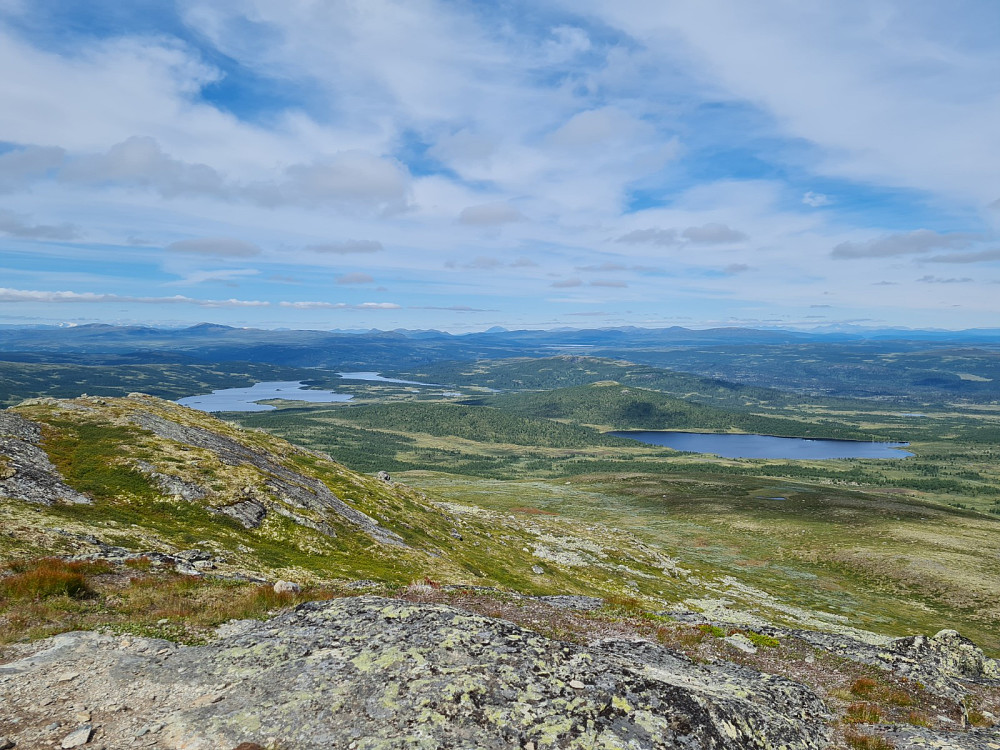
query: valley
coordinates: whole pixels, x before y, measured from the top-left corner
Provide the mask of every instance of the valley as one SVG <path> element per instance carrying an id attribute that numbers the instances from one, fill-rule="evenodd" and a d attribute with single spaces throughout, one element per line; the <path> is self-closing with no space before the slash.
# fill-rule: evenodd
<path id="1" fill-rule="evenodd" d="M 194 644 L 212 644 L 214 628 L 231 619 L 268 617 L 292 603 L 337 600 L 363 593 L 503 617 L 557 639 L 589 644 L 598 631 L 655 639 L 697 659 L 722 657 L 819 686 L 792 654 L 806 631 L 882 645 L 912 634 L 955 629 L 993 656 L 1000 655 L 1000 465 L 1000 407 L 976 394 L 969 399 L 816 394 L 739 383 L 613 358 L 534 352 L 539 356 L 446 361 L 403 368 L 295 366 L 268 362 L 166 362 L 159 347 L 141 353 L 90 352 L 90 362 L 0 362 L 0 399 L 20 404 L 0 414 L 1 426 L 0 534 L 0 641 L 14 646 L 73 629 L 111 628 L 114 632 Z M 639 430 L 909 444 L 894 458 L 752 459 L 677 451 L 610 434 Z M 830 664 L 821 693 L 834 711 L 836 743 L 853 736 L 845 713 L 858 703 L 850 685 L 868 673 Z M 237 389 L 256 410 L 204 413 L 175 405 L 221 389 Z M 18 587 L 52 577 L 78 581 L 78 595 L 56 586 L 52 595 Z M 984 710 L 1000 711 L 1000 683 L 965 697 Z M 751 654 L 726 644 L 733 635 L 784 644 L 780 653 L 756 646 Z M 544 603 L 562 596 L 595 603 L 583 614 Z M 915 725 L 885 703 L 895 722 L 868 722 L 873 729 Z M 276 595 L 270 581 L 295 580 L 297 593 Z M 250 386 L 278 381 L 294 399 Z M 308 404 L 298 393 L 329 399 L 331 390 L 345 401 Z M 41 448 L 52 466 L 25 464 Z M 22 498 L 64 493 L 51 502 L 18 502 Z M 47 352 L 44 359 L 71 360 L 75 352 Z M 920 718 L 940 731 L 948 722 Z"/>

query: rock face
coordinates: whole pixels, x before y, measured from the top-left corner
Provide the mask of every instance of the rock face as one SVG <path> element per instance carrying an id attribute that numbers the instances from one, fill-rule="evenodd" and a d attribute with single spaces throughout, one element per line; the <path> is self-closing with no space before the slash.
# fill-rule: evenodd
<path id="1" fill-rule="evenodd" d="M 9 498 L 45 505 L 52 505 L 60 502 L 90 504 L 90 499 L 66 485 L 47 455 L 39 446 L 41 439 L 41 431 L 38 425 L 12 412 L 2 411 L 0 415 L 0 477 L 0 499 Z"/>
<path id="2" fill-rule="evenodd" d="M 395 546 L 406 546 L 401 537 L 390 530 L 383 528 L 372 518 L 345 503 L 322 482 L 285 467 L 264 451 L 255 450 L 216 432 L 189 425 L 182 425 L 148 412 L 138 412 L 130 418 L 138 426 L 152 432 L 161 438 L 212 451 L 225 463 L 234 466 L 249 464 L 271 475 L 267 488 L 286 503 L 296 507 L 336 513 L 378 542 Z M 327 524 L 316 523 L 277 504 L 267 507 L 257 500 L 251 500 L 252 505 L 236 504 L 220 511 L 238 520 L 249 528 L 259 525 L 266 512 L 272 510 L 329 536 L 337 536 Z"/>
<path id="3" fill-rule="evenodd" d="M 54 713 L 39 706 L 55 671 L 74 670 L 82 676 L 59 687 L 68 704 L 87 704 L 101 728 L 94 740 L 115 748 L 129 744 L 140 726 L 161 725 L 156 737 L 160 747 L 199 750 L 231 748 L 245 742 L 309 749 L 336 747 L 377 748 L 643 748 L 784 749 L 825 747 L 828 742 L 825 708 L 815 694 L 797 683 L 730 664 L 699 665 L 668 649 L 645 642 L 606 641 L 589 648 L 554 641 L 506 622 L 439 605 L 417 604 L 366 596 L 303 605 L 268 622 L 245 621 L 224 626 L 222 639 L 207 646 L 181 647 L 142 638 L 124 642 L 108 635 L 75 632 L 48 640 L 47 648 L 0 667 L 0 702 L 24 716 L 13 736 L 22 746 L 34 741 L 33 730 Z"/>
<path id="4" fill-rule="evenodd" d="M 985 656 L 982 650 L 971 641 L 953 630 L 943 630 L 931 637 L 920 635 L 891 640 L 884 646 L 874 646 L 846 636 L 813 631 L 767 628 L 763 630 L 778 636 L 792 635 L 833 654 L 876 667 L 922 683 L 938 694 L 961 703 L 968 690 L 969 683 L 1000 684 L 1000 662 Z"/>

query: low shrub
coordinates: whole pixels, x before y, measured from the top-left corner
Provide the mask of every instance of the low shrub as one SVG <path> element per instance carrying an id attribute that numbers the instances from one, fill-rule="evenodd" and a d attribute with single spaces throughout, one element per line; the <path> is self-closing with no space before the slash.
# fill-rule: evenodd
<path id="1" fill-rule="evenodd" d="M 71 563 L 55 558 L 44 558 L 35 560 L 27 564 L 15 563 L 7 567 L 12 573 L 0 579 L 0 597 L 15 600 L 32 600 L 63 596 L 74 598 L 82 598 L 90 593 L 86 577 L 87 572 L 106 572 L 102 570 L 87 570 L 94 567 L 86 563 Z"/>

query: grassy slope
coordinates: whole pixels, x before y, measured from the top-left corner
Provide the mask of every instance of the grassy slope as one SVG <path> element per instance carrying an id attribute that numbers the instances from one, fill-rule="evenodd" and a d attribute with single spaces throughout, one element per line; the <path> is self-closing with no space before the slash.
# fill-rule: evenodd
<path id="1" fill-rule="evenodd" d="M 193 547 L 205 548 L 227 561 L 222 571 L 240 571 L 267 578 L 283 577 L 301 581 L 373 579 L 399 584 L 428 577 L 452 583 L 506 586 L 530 593 L 587 593 L 607 596 L 620 593 L 625 582 L 608 574 L 608 564 L 597 557 L 582 565 L 548 564 L 530 552 L 553 527 L 572 544 L 607 546 L 607 558 L 627 563 L 644 572 L 643 590 L 653 596 L 672 587 L 676 579 L 663 573 L 663 557 L 626 534 L 615 535 L 546 518 L 520 523 L 460 509 L 443 509 L 419 492 L 353 472 L 322 455 L 303 450 L 267 433 L 244 431 L 204 414 L 152 398 L 111 400 L 77 399 L 70 410 L 58 403 L 21 406 L 17 412 L 44 425 L 44 447 L 68 484 L 92 496 L 93 505 L 38 507 L 15 501 L 0 501 L 0 522 L 8 533 L 0 539 L 0 559 L 12 559 L 46 553 L 66 554 L 91 548 L 72 535 L 93 535 L 108 543 L 135 550 L 168 552 Z M 266 494 L 267 473 L 248 464 L 230 467 L 209 451 L 165 440 L 129 424 L 128 417 L 136 411 L 147 411 L 185 425 L 208 429 L 275 456 L 287 467 L 322 480 L 338 497 L 403 537 L 409 549 L 380 545 L 333 513 L 312 518 L 332 525 L 337 535 L 332 539 L 273 512 L 258 529 L 247 529 L 210 509 L 237 501 L 251 493 Z M 206 500 L 190 502 L 164 494 L 133 466 L 136 459 L 153 464 L 159 470 L 212 490 Z M 542 564 L 542 575 L 532 568 Z"/>

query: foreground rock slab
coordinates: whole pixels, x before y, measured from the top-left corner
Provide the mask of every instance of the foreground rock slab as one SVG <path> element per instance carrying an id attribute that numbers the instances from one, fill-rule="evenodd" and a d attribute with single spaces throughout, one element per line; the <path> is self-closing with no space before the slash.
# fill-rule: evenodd
<path id="1" fill-rule="evenodd" d="M 20 658 L 0 666 L 0 701 L 18 721 L 0 726 L 21 747 L 45 746 L 43 724 L 68 718 L 82 707 L 93 714 L 94 742 L 110 747 L 129 746 L 144 728 L 155 725 L 157 747 L 192 750 L 232 748 L 246 741 L 268 746 L 310 748 L 654 748 L 811 749 L 828 745 L 827 715 L 819 698 L 803 685 L 730 664 L 699 665 L 668 649 L 647 642 L 604 642 L 588 648 L 552 640 L 507 622 L 471 614 L 449 607 L 366 596 L 305 604 L 268 622 L 244 621 L 222 627 L 220 640 L 204 646 L 180 647 L 161 641 L 76 632 L 18 648 Z M 68 670 L 80 672 L 78 679 L 53 687 L 51 675 Z"/>

